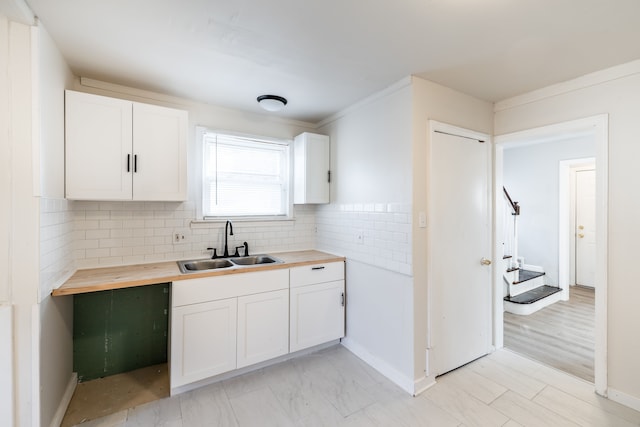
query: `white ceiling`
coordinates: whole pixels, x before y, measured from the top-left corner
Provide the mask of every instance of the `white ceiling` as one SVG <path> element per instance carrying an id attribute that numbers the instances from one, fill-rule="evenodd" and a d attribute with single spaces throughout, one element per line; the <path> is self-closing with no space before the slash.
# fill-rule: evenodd
<path id="1" fill-rule="evenodd" d="M 75 75 L 146 89 L 246 111 L 259 111 L 255 98 L 262 94 L 277 94 L 290 99 L 286 108 L 277 115 L 314 123 L 410 75 L 417 75 L 488 101 L 496 101 L 592 72 L 640 58 L 640 0 L 234 0 L 26 0 L 58 45 Z"/>

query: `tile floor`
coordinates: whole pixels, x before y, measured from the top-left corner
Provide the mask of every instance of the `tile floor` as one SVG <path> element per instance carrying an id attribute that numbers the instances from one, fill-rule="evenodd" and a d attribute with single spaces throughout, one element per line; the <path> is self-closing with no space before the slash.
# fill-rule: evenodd
<path id="1" fill-rule="evenodd" d="M 498 426 L 640 426 L 640 413 L 596 395 L 591 384 L 503 349 L 439 378 L 436 385 L 414 398 L 397 387 L 341 346 L 334 346 L 326 350 L 266 368 L 190 392 L 153 402 L 82 424 L 82 427 L 107 426 L 322 426 L 479 426 L 483 427 Z"/>

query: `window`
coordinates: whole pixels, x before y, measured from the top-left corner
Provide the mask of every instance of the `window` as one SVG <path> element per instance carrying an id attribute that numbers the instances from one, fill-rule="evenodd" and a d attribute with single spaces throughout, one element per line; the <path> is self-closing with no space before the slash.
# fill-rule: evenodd
<path id="1" fill-rule="evenodd" d="M 288 217 L 290 208 L 289 188 L 290 178 L 290 149 L 288 141 L 280 141 L 203 131 L 203 214 L 205 218 L 220 217 L 253 217 L 276 216 Z"/>

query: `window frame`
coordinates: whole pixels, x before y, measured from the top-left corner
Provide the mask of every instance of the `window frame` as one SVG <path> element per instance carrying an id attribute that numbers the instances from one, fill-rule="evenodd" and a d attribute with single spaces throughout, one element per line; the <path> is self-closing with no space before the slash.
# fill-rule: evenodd
<path id="1" fill-rule="evenodd" d="M 200 158 L 199 167 L 199 182 L 200 190 L 198 196 L 198 222 L 220 222 L 229 219 L 236 221 L 284 221 L 293 220 L 293 140 L 276 138 L 218 129 L 213 129 L 198 125 L 196 134 L 199 141 L 199 150 L 198 154 Z M 286 213 L 277 215 L 268 214 L 260 215 L 205 215 L 205 209 L 206 173 L 205 175 L 206 168 L 205 163 L 207 160 L 205 155 L 206 145 L 205 136 L 215 134 L 246 139 L 252 142 L 261 142 L 281 145 L 286 147 L 286 157 L 285 161 L 288 167 L 286 181 L 286 196 L 287 200 L 283 201 Z"/>

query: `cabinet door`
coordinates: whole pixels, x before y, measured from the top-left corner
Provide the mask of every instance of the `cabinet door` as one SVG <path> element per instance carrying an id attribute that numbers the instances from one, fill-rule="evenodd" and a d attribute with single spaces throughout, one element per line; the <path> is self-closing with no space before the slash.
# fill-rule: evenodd
<path id="1" fill-rule="evenodd" d="M 134 163 L 133 200 L 162 201 L 183 201 L 187 199 L 187 112 L 170 108 L 137 103 L 133 103 L 133 141 Z"/>
<path id="2" fill-rule="evenodd" d="M 65 191 L 67 199 L 90 200 L 130 200 L 132 196 L 132 175 L 130 168 L 132 141 L 132 103 L 128 101 L 66 90 L 65 103 L 65 172 L 66 186 Z"/>
<path id="3" fill-rule="evenodd" d="M 291 288 L 290 293 L 290 351 L 293 352 L 344 337 L 344 280 L 330 282 Z"/>
<path id="4" fill-rule="evenodd" d="M 237 367 L 239 368 L 257 363 L 288 353 L 289 341 L 289 289 L 280 290 L 245 296 L 238 298 L 238 318 Z"/>
<path id="5" fill-rule="evenodd" d="M 330 159 L 330 140 L 328 136 L 310 133 L 304 133 L 295 138 L 294 147 L 294 203 L 299 204 L 316 204 L 329 203 L 329 191 L 330 185 L 329 181 Z"/>
<path id="6" fill-rule="evenodd" d="M 237 298 L 227 299 L 172 308 L 171 331 L 171 356 L 170 383 L 172 388 L 177 387 L 225 372 L 230 371 L 236 368 L 236 330 Z"/>

